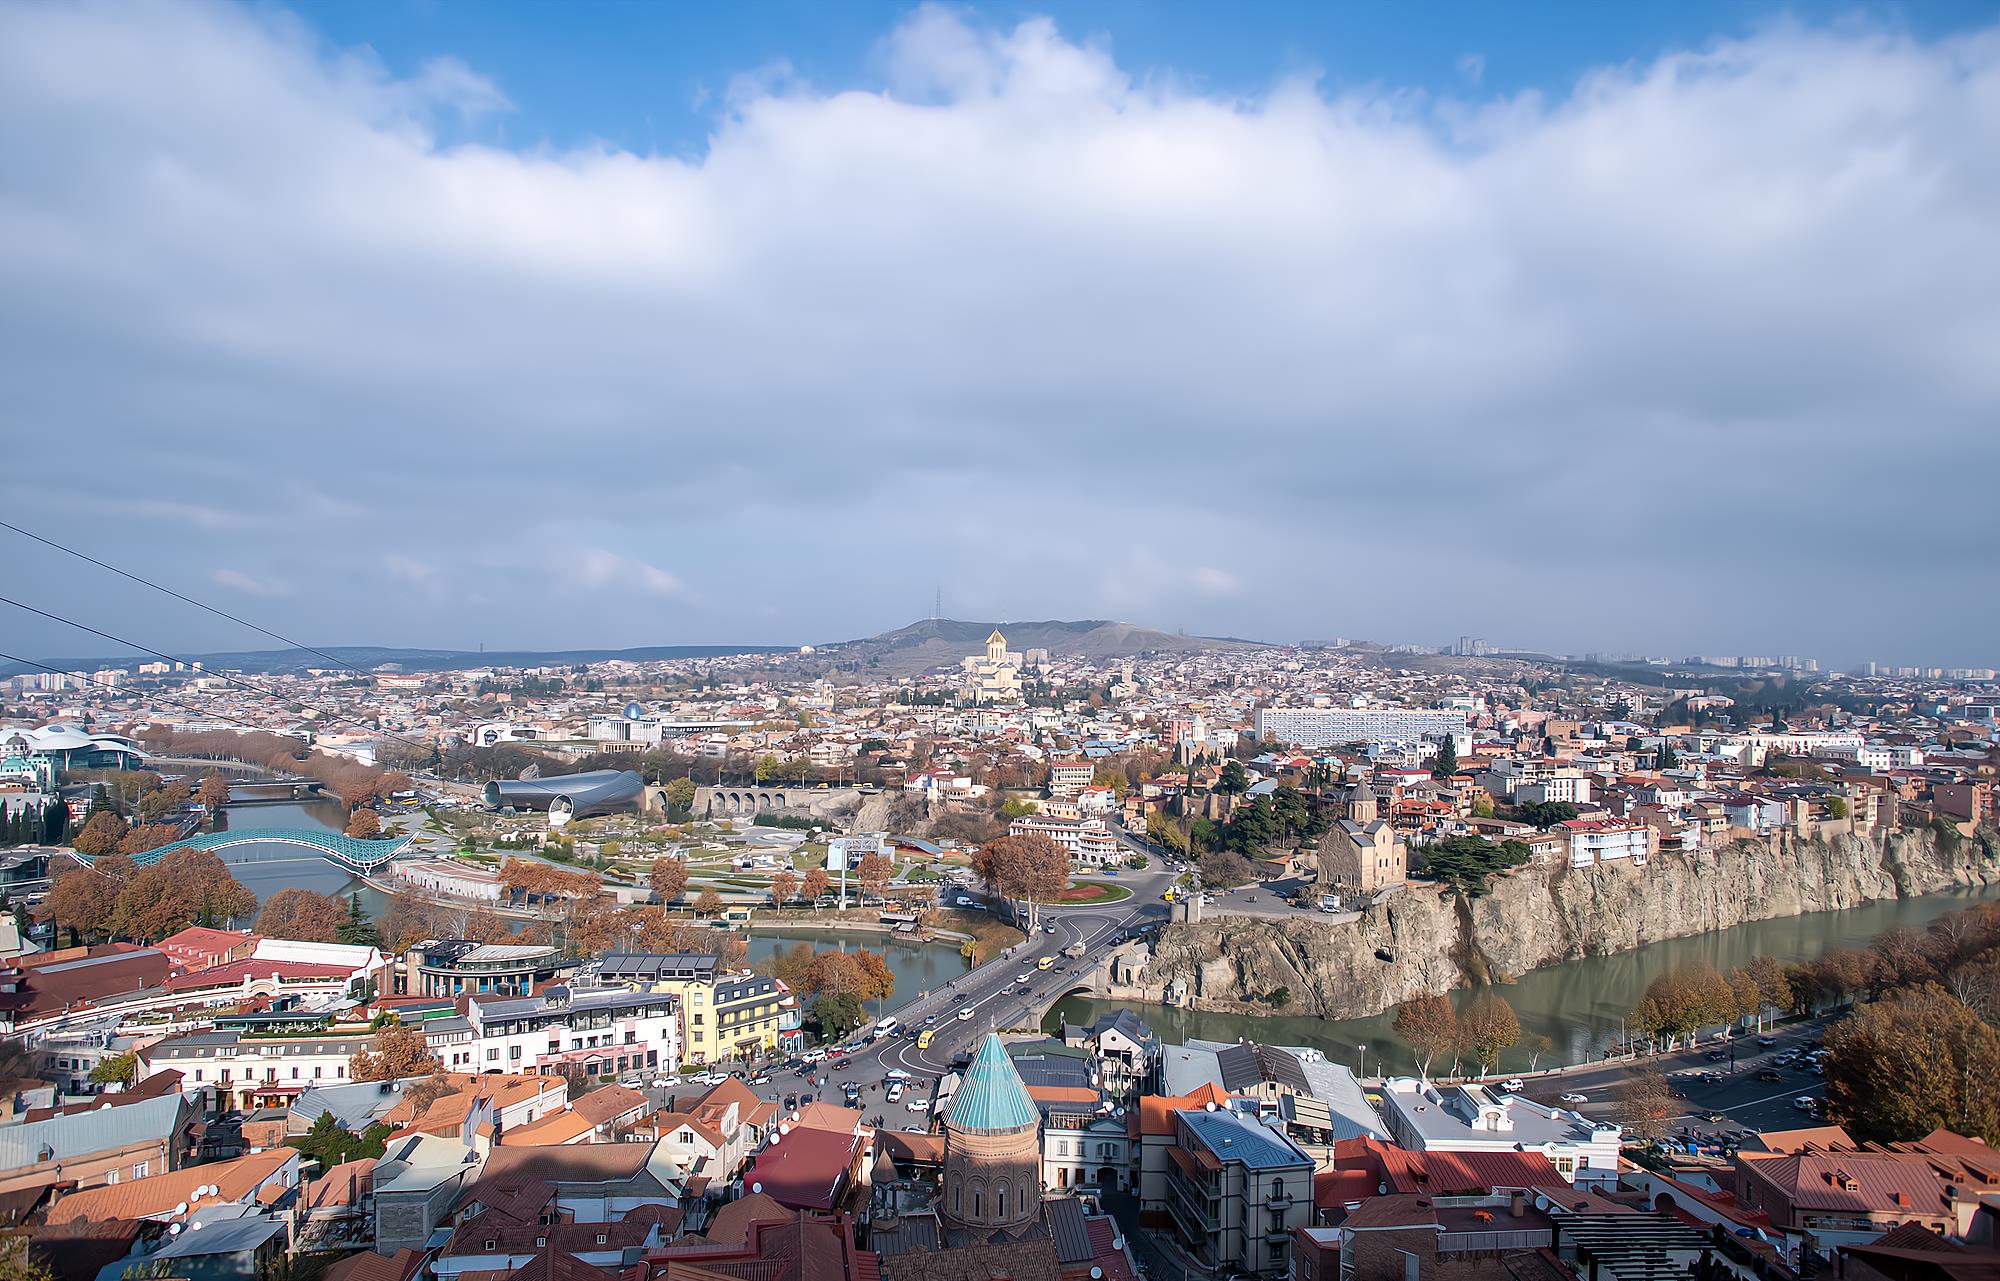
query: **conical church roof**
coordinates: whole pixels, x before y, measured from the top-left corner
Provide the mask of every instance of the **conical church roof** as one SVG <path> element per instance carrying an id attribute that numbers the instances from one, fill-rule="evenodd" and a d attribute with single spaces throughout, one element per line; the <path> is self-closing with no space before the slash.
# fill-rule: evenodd
<path id="1" fill-rule="evenodd" d="M 987 1133 L 1006 1133 L 1037 1126 L 1041 1116 L 997 1034 L 988 1033 L 963 1077 L 945 1122 L 947 1130 Z"/>

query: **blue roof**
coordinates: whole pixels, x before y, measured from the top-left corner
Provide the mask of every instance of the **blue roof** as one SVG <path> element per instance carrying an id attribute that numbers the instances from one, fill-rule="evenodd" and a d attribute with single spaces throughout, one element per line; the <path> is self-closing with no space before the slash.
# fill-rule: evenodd
<path id="1" fill-rule="evenodd" d="M 1038 1126 L 1041 1116 L 997 1034 L 988 1033 L 963 1077 L 945 1122 L 948 1129 L 981 1132 L 1008 1132 Z"/>
<path id="2" fill-rule="evenodd" d="M 1178 1113 L 1199 1142 L 1222 1162 L 1237 1161 L 1254 1170 L 1314 1164 L 1312 1158 L 1267 1126 L 1229 1111 L 1187 1111 Z"/>

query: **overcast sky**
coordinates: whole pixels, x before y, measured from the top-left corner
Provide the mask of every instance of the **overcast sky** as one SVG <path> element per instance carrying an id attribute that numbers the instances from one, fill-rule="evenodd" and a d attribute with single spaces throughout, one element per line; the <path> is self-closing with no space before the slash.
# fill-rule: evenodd
<path id="1" fill-rule="evenodd" d="M 1218 35 L 1214 66 L 1185 11 L 1169 45 L 1143 19 L 957 8 L 879 10 L 873 30 L 773 29 L 709 45 L 635 31 L 599 80 L 544 8 L 508 42 L 416 7 L 310 15 L 222 4 L 0 4 L 0 515 L 314 643 L 543 647 L 841 640 L 922 617 L 938 587 L 955 618 L 1100 617 L 1264 639 L 1489 640 L 1565 651 L 1746 652 L 1995 664 L 2000 613 L 2000 29 L 1991 17 L 1911 28 L 1889 13 L 1759 20 L 1740 29 L 1605 32 L 1537 60 L 1446 28 L 1369 61 L 1283 36 L 1282 12 L 1259 15 L 1273 55 Z M 0 533 L 0 591 L 166 649 L 264 647 L 264 640 Z M 0 649 L 42 657 L 102 653 L 106 645 L 0 607 Z M 634 105 L 656 39 L 672 112 Z"/>

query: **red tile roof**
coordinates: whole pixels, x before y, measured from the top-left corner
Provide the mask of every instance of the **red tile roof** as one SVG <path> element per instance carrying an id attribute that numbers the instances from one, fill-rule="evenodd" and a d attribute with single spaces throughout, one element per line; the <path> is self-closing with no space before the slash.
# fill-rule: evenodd
<path id="1" fill-rule="evenodd" d="M 741 1182 L 752 1191 L 762 1191 L 793 1209 L 831 1210 L 839 1201 L 861 1141 L 859 1135 L 809 1127 L 793 1129 L 760 1152 Z"/>

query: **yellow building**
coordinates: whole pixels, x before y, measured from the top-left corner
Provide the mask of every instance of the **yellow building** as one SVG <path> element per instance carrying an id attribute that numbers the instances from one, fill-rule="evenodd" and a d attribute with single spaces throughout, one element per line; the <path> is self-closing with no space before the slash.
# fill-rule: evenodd
<path id="1" fill-rule="evenodd" d="M 707 1064 L 801 1048 L 800 1015 L 796 998 L 782 982 L 765 976 L 722 972 L 715 954 L 610 953 L 599 962 L 599 978 L 645 990 L 670 993 L 678 998 L 683 1058 L 686 1063 Z"/>

